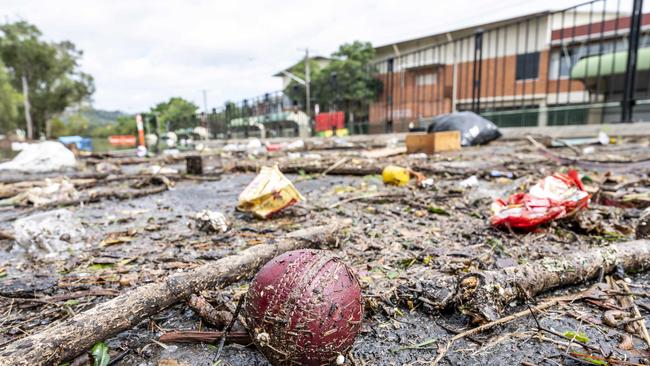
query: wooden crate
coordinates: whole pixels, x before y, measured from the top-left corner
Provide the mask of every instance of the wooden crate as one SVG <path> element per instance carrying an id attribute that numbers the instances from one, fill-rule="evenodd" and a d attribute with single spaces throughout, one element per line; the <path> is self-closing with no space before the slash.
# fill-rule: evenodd
<path id="1" fill-rule="evenodd" d="M 433 154 L 438 152 L 458 150 L 461 148 L 460 139 L 460 131 L 446 131 L 442 132 L 408 134 L 405 140 L 407 149 L 407 153 L 420 153 Z"/>

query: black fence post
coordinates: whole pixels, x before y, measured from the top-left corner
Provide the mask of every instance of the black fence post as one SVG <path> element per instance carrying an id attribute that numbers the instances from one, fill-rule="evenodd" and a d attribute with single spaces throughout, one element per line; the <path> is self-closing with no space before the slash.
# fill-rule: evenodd
<path id="1" fill-rule="evenodd" d="M 482 52 L 483 34 L 483 30 L 480 28 L 476 30 L 475 37 L 475 44 L 473 66 L 472 97 L 472 109 L 477 115 L 480 111 L 481 85 L 482 71 Z"/>
<path id="2" fill-rule="evenodd" d="M 393 75 L 394 59 L 392 58 L 387 61 L 387 81 L 388 87 L 386 87 L 386 116 L 384 129 L 386 133 L 392 132 L 392 126 L 393 104 Z"/>
<path id="3" fill-rule="evenodd" d="M 628 45 L 627 62 L 624 83 L 624 92 L 622 104 L 621 122 L 631 122 L 633 117 L 633 107 L 635 103 L 634 95 L 635 93 L 635 84 L 638 52 L 643 0 L 634 0 L 633 4 L 633 8 L 631 16 L 631 22 L 628 40 Z"/>

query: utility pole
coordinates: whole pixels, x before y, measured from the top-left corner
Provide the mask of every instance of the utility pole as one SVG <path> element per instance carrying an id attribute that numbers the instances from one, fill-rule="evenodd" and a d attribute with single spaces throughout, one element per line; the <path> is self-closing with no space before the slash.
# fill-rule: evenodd
<path id="1" fill-rule="evenodd" d="M 310 91 L 310 68 L 309 51 L 307 47 L 305 50 L 305 81 L 306 101 L 306 105 L 305 103 L 307 116 L 311 119 L 311 114 Z"/>
<path id="2" fill-rule="evenodd" d="M 27 134 L 27 139 L 32 141 L 33 137 L 33 125 L 30 112 L 29 91 L 28 82 L 26 77 L 23 73 L 22 78 L 22 85 L 24 100 L 24 109 L 26 122 Z"/>
<path id="3" fill-rule="evenodd" d="M 203 89 L 202 92 L 203 98 L 204 112 L 207 116 L 208 111 L 207 108 L 207 90 Z"/>

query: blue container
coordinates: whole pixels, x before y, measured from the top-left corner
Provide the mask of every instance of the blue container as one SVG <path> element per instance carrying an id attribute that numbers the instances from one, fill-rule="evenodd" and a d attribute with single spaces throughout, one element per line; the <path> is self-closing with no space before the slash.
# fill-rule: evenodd
<path id="1" fill-rule="evenodd" d="M 65 145 L 75 144 L 78 150 L 91 151 L 93 150 L 92 139 L 88 137 L 74 136 L 62 136 L 58 138 L 58 141 Z"/>

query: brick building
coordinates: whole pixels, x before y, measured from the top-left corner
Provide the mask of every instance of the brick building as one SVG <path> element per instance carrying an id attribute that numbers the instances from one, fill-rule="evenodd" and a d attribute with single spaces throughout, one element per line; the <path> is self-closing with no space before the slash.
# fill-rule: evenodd
<path id="1" fill-rule="evenodd" d="M 599 55 L 626 52 L 631 18 L 621 9 L 594 8 L 593 3 L 588 10 L 576 7 L 558 12 L 543 12 L 376 47 L 376 65 L 379 79 L 383 82 L 383 90 L 369 110 L 369 132 L 406 131 L 410 125 L 425 125 L 434 116 L 458 110 L 475 110 L 502 126 L 520 126 L 607 122 L 618 119 L 620 92 L 613 88 L 615 75 L 621 70 L 617 65 L 605 66 Z M 571 76 L 573 66 L 581 60 L 590 57 L 598 64 L 598 81 Z M 650 14 L 643 14 L 641 28 L 641 47 L 649 45 L 650 38 L 644 33 L 650 25 Z M 650 69 L 650 59 L 639 67 Z M 647 82 L 639 85 L 647 88 Z"/>

